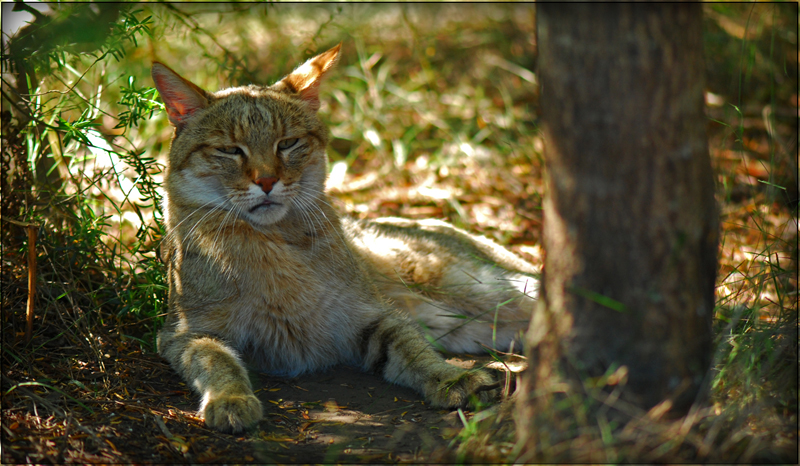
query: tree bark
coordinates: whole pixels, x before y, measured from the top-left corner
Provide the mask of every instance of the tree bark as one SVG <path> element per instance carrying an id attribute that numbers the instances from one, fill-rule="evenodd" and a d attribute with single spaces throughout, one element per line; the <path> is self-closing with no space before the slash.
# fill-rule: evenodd
<path id="1" fill-rule="evenodd" d="M 713 177 L 707 146 L 703 91 L 702 12 L 700 4 L 538 4 L 537 9 L 541 116 L 545 142 L 547 192 L 544 201 L 543 247 L 546 252 L 542 297 L 526 338 L 529 369 L 522 377 L 519 402 L 518 429 L 521 438 L 533 443 L 554 411 L 554 400 L 586 391 L 594 383 L 621 389 L 622 400 L 646 410 L 669 398 L 674 413 L 684 413 L 701 394 L 712 356 L 711 320 L 714 310 L 714 292 L 717 263 L 718 223 Z M 623 367 L 614 378 L 595 379 Z"/>

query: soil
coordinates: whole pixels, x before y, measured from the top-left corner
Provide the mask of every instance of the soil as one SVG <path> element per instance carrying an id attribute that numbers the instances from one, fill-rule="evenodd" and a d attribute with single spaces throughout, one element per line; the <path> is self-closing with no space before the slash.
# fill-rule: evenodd
<path id="1" fill-rule="evenodd" d="M 251 379 L 264 406 L 265 417 L 256 427 L 238 435 L 223 434 L 207 428 L 196 414 L 200 399 L 159 356 L 149 353 L 108 350 L 104 373 L 88 366 L 78 373 L 73 372 L 81 365 L 75 355 L 49 354 L 36 362 L 51 375 L 62 365 L 63 379 L 46 379 L 49 386 L 19 384 L 12 377 L 24 375 L 13 372 L 3 378 L 3 392 L 16 387 L 3 398 L 3 463 L 78 462 L 148 463 L 205 462 L 245 463 L 375 463 L 398 462 L 439 463 L 453 461 L 453 440 L 463 426 L 458 411 L 431 408 L 415 391 L 388 383 L 379 376 L 341 365 L 329 371 L 290 379 L 251 372 Z M 447 361 L 466 368 L 486 361 L 487 357 L 458 357 Z M 108 382 L 112 385 L 104 391 L 96 388 Z M 473 415 L 468 410 L 463 412 L 467 419 Z M 108 381 L 101 380 L 109 374 L 115 374 Z"/>

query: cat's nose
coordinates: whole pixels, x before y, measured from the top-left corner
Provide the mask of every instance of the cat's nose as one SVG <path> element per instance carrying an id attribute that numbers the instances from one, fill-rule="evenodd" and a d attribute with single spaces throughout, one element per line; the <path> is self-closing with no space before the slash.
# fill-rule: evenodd
<path id="1" fill-rule="evenodd" d="M 273 186 L 279 179 L 275 177 L 262 177 L 255 180 L 254 182 L 260 186 L 264 193 L 268 193 L 272 190 Z"/>

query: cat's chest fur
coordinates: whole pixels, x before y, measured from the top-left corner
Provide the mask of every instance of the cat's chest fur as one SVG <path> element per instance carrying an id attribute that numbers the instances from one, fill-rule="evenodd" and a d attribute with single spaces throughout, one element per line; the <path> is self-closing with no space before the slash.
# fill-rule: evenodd
<path id="1" fill-rule="evenodd" d="M 362 292 L 364 286 L 352 285 L 356 276 L 350 251 L 341 239 L 341 232 L 333 228 L 339 222 L 334 217 L 326 228 L 312 229 L 301 222 L 295 224 L 289 219 L 278 228 L 256 229 L 245 222 L 232 222 L 226 225 L 209 222 L 186 231 L 187 237 L 173 243 L 175 249 L 170 258 L 170 274 L 177 300 L 182 301 L 184 319 L 192 331 L 214 333 L 234 344 L 261 370 L 285 374 L 295 374 L 328 366 L 339 360 L 353 358 L 352 354 L 342 354 L 357 345 L 342 345 L 342 341 L 356 341 L 356 330 L 369 320 L 370 298 Z"/>

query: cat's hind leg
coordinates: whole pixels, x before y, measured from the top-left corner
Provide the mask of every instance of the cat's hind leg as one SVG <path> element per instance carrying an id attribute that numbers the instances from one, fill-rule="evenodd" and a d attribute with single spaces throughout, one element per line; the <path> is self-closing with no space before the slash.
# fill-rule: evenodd
<path id="1" fill-rule="evenodd" d="M 418 327 L 407 316 L 396 311 L 390 311 L 361 331 L 361 351 L 363 368 L 380 374 L 388 381 L 414 389 L 422 393 L 432 406 L 450 408 L 461 407 L 474 402 L 489 403 L 497 391 L 490 388 L 495 384 L 492 377 L 481 369 L 465 370 L 447 363 L 423 336 Z"/>
<path id="2" fill-rule="evenodd" d="M 464 263 L 460 266 L 450 267 L 442 276 L 438 287 L 419 285 L 408 286 L 404 283 L 381 283 L 383 292 L 398 307 L 413 317 L 438 344 L 448 351 L 455 353 L 484 353 L 487 349 L 503 351 L 521 351 L 522 336 L 528 327 L 538 293 L 538 281 L 532 276 L 482 264 Z"/>

